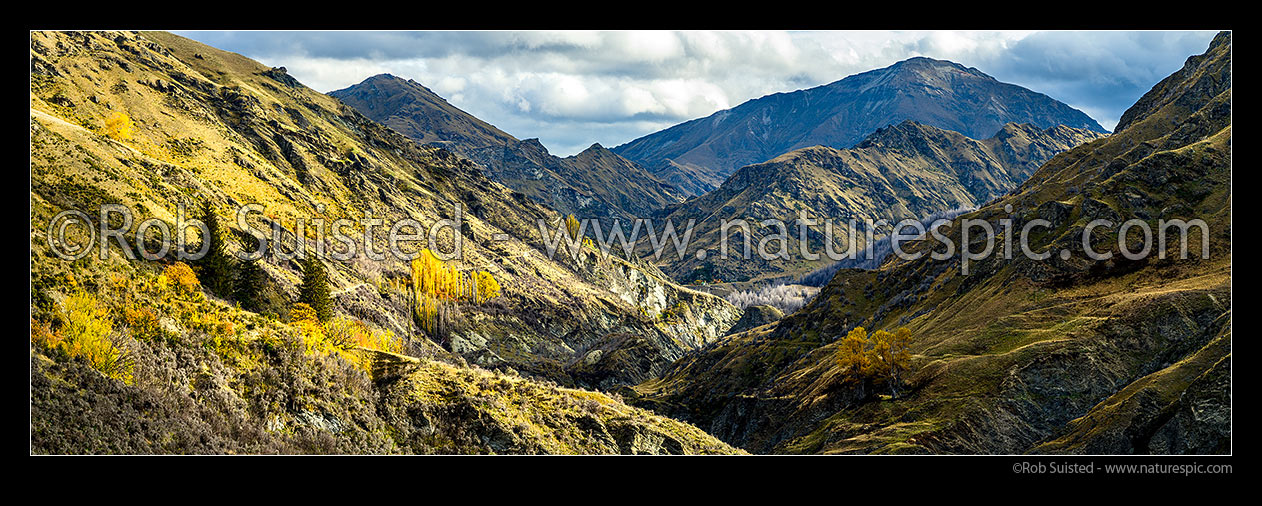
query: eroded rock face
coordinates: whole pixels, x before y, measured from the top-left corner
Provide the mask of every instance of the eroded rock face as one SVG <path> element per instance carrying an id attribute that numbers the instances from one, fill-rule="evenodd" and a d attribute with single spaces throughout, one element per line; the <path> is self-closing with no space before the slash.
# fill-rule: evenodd
<path id="1" fill-rule="evenodd" d="M 580 344 L 564 368 L 579 383 L 604 389 L 637 383 L 660 375 L 668 365 L 688 352 L 698 349 L 726 334 L 742 313 L 722 298 L 680 287 L 671 282 L 651 265 L 640 262 L 632 263 L 615 258 L 603 258 L 590 251 L 579 260 L 579 272 L 595 285 L 607 287 L 611 293 L 640 313 L 640 319 L 612 321 L 603 313 L 594 314 L 592 319 L 606 334 Z"/>
<path id="2" fill-rule="evenodd" d="M 605 256 L 586 248 L 573 258 L 560 251 L 556 256 L 573 274 L 593 287 L 576 293 L 572 297 L 544 305 L 535 303 L 523 304 L 523 310 L 469 312 L 460 316 L 464 319 L 446 335 L 445 345 L 471 362 L 489 368 L 510 367 L 519 372 L 571 386 L 607 389 L 641 382 L 661 373 L 672 361 L 725 335 L 742 313 L 724 299 L 677 286 L 649 264 Z"/>

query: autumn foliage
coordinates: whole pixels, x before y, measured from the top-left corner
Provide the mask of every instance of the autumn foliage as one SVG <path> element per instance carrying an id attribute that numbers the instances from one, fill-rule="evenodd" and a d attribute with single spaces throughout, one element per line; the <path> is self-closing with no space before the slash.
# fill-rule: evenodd
<path id="1" fill-rule="evenodd" d="M 105 131 L 106 135 L 116 140 L 131 140 L 133 135 L 133 122 L 127 114 L 116 111 L 106 119 L 105 126 Z"/>
<path id="2" fill-rule="evenodd" d="M 293 304 L 290 314 L 290 325 L 296 328 L 302 335 L 307 353 L 323 355 L 336 355 L 366 370 L 370 368 L 370 362 L 362 355 L 355 352 L 355 348 L 382 351 L 393 353 L 403 353 L 404 342 L 391 332 L 373 329 L 362 321 L 340 317 L 334 318 L 322 323 L 315 309 L 303 302 Z"/>
<path id="3" fill-rule="evenodd" d="M 416 316 L 422 327 L 432 335 L 438 332 L 445 313 L 449 310 L 451 304 L 461 302 L 481 304 L 500 295 L 501 287 L 491 274 L 485 271 L 477 271 L 463 272 L 435 256 L 429 249 L 425 249 L 411 264 L 411 288 Z"/>
<path id="4" fill-rule="evenodd" d="M 164 289 L 172 290 L 176 296 L 183 298 L 193 298 L 200 293 L 200 282 L 191 268 L 186 264 L 182 262 L 176 262 L 164 269 L 163 273 L 158 278 L 158 283 Z"/>
<path id="5" fill-rule="evenodd" d="M 905 326 L 892 333 L 880 330 L 870 335 L 864 327 L 856 327 L 841 340 L 838 355 L 839 364 L 848 380 L 866 380 L 887 383 L 892 387 L 902 380 L 902 374 L 911 368 L 911 357 L 909 349 L 911 333 Z"/>
<path id="6" fill-rule="evenodd" d="M 32 323 L 32 341 L 51 351 L 70 357 L 84 360 L 98 370 L 111 377 L 130 383 L 132 379 L 132 365 L 124 350 L 116 345 L 112 335 L 114 323 L 109 308 L 90 293 L 79 292 L 66 297 L 60 305 L 62 326 L 54 330 L 50 324 Z"/>

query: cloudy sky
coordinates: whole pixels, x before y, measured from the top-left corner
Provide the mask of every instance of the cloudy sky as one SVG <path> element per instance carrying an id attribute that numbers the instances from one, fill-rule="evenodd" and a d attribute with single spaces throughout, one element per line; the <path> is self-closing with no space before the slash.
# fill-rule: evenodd
<path id="1" fill-rule="evenodd" d="M 323 93 L 343 88 L 383 72 L 418 81 L 464 110 L 521 139 L 536 137 L 554 154 L 569 156 L 596 142 L 612 147 L 649 133 L 772 93 L 813 87 L 919 55 L 944 59 L 975 67 L 997 79 L 1039 91 L 1081 110 L 1111 130 L 1127 107 L 1162 78 L 1180 68 L 1186 57 L 1205 51 L 1214 32 L 740 32 L 567 32 L 178 32 L 184 36 L 276 66 L 284 66 L 301 82 Z"/>

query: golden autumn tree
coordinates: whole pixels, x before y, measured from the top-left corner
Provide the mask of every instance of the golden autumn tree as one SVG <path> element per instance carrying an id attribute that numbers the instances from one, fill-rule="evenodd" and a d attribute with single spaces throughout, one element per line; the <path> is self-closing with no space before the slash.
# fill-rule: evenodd
<path id="1" fill-rule="evenodd" d="M 130 117 L 126 113 L 116 111 L 106 119 L 105 126 L 105 131 L 106 135 L 116 140 L 131 140 L 133 135 L 133 129 L 134 125 Z"/>
<path id="2" fill-rule="evenodd" d="M 595 243 L 588 237 L 584 236 L 580 237 L 580 233 L 582 228 L 581 223 L 573 214 L 568 214 L 565 219 L 566 228 L 569 238 L 577 244 L 594 249 L 595 249 Z"/>
<path id="3" fill-rule="evenodd" d="M 581 225 L 578 219 L 572 214 L 566 215 L 565 221 L 566 227 L 570 238 L 574 240 L 578 240 Z"/>
<path id="4" fill-rule="evenodd" d="M 861 377 L 867 368 L 866 363 L 868 357 L 865 353 L 868 339 L 867 331 L 862 327 L 857 327 L 848 332 L 841 342 L 840 349 L 839 364 L 848 377 L 857 379 Z"/>
<path id="5" fill-rule="evenodd" d="M 451 302 L 469 302 L 480 304 L 500 295 L 501 287 L 491 274 L 485 271 L 462 272 L 437 257 L 430 249 L 426 249 L 411 263 L 412 291 L 415 316 L 423 328 L 432 335 L 440 331 L 444 316 Z"/>
<path id="6" fill-rule="evenodd" d="M 911 369 L 911 358 L 909 347 L 912 332 L 903 326 L 893 333 L 883 330 L 870 334 L 862 327 L 856 327 L 841 340 L 838 354 L 839 365 L 848 379 L 857 380 L 868 380 L 887 383 L 893 391 L 901 380 L 901 374 Z"/>
<path id="7" fill-rule="evenodd" d="M 884 330 L 879 330 L 870 336 L 871 346 L 866 351 L 864 376 L 875 379 L 883 379 L 889 375 L 892 369 L 892 340 L 894 335 Z"/>
<path id="8" fill-rule="evenodd" d="M 477 271 L 474 273 L 476 290 L 476 303 L 481 304 L 499 295 L 501 290 L 500 286 L 491 273 L 484 271 Z"/>
<path id="9" fill-rule="evenodd" d="M 448 274 L 443 262 L 436 257 L 429 249 L 425 249 L 411 264 L 412 289 L 414 310 L 418 322 L 428 333 L 432 334 L 436 332 L 439 306 L 443 293 L 441 289 L 446 284 L 443 278 Z"/>

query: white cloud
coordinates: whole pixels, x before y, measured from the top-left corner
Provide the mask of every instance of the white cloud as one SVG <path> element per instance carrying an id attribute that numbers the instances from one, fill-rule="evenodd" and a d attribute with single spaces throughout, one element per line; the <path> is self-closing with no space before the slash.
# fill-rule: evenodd
<path id="1" fill-rule="evenodd" d="M 595 142 L 611 147 L 659 129 L 769 94 L 821 85 L 858 72 L 884 67 L 912 56 L 930 56 L 976 67 L 1000 80 L 1026 86 L 1085 111 L 1108 129 L 1136 98 L 1163 77 L 1178 68 L 1187 56 L 1202 52 L 1214 34 L 1207 32 L 822 32 L 741 31 L 627 32 L 193 32 L 184 34 L 223 49 L 239 52 L 273 66 L 286 66 L 295 78 L 322 92 L 347 87 L 380 72 L 418 80 L 459 107 L 520 138 L 537 137 L 556 154 L 572 154 Z"/>

